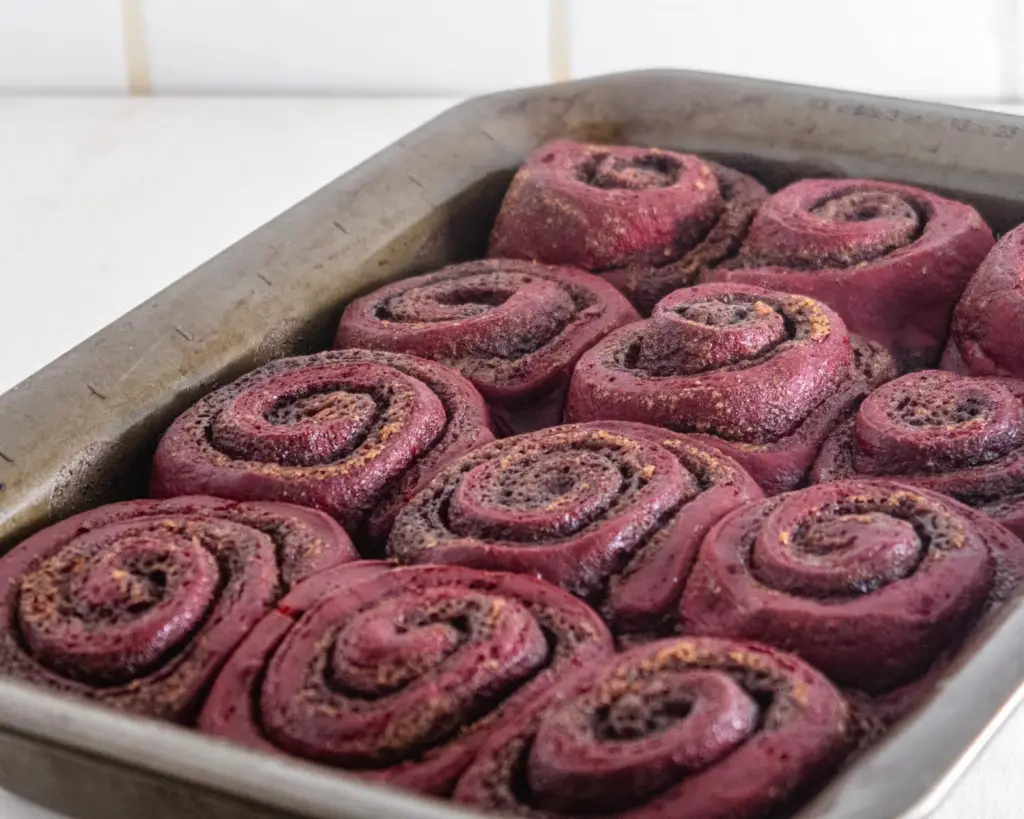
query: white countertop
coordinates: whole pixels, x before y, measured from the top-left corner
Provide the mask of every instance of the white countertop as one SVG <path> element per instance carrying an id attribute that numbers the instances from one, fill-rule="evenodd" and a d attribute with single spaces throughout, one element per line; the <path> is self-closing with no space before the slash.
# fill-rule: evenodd
<path id="1" fill-rule="evenodd" d="M 60 99 L 0 98 L 0 289 L 4 314 L 0 327 L 0 393 L 311 192 L 456 101 L 439 99 L 191 99 L 155 98 Z M 935 815 L 939 819 L 1008 819 L 1024 815 L 1024 785 L 1019 769 L 1019 748 L 1024 747 L 1024 709 L 997 736 Z M 59 819 L 55 815 L 0 790 L 0 817 L 7 819 Z"/>

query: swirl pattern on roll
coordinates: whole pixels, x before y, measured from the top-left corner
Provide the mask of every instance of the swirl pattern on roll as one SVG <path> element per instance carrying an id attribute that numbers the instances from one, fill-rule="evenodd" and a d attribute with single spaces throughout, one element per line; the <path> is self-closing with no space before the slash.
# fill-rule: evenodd
<path id="1" fill-rule="evenodd" d="M 883 349 L 862 341 L 852 342 L 841 319 L 829 307 L 803 296 L 770 291 L 746 285 L 712 284 L 678 290 L 658 303 L 649 321 L 635 323 L 611 334 L 582 357 L 571 380 L 566 421 L 618 420 L 637 421 L 702 436 L 743 465 L 769 494 L 793 489 L 802 482 L 831 426 L 869 387 L 896 375 L 895 363 Z"/>
<path id="2" fill-rule="evenodd" d="M 702 267 L 713 265 L 736 252 L 758 205 L 768 193 L 753 177 L 696 156 L 649 148 L 587 144 L 561 140 L 543 145 L 528 157 L 512 181 L 491 234 L 488 255 L 570 265 L 601 273 L 646 316 L 657 301 L 673 290 L 693 283 Z"/>
<path id="3" fill-rule="evenodd" d="M 606 283 L 581 270 L 512 260 L 481 260 L 450 266 L 429 274 L 399 280 L 349 304 L 343 315 L 335 339 L 336 348 L 357 347 L 412 354 L 441 362 L 463 373 L 481 392 L 489 404 L 497 429 L 506 434 L 520 433 L 560 423 L 571 370 L 582 353 L 613 330 L 639 317 L 623 296 Z"/>
<path id="4" fill-rule="evenodd" d="M 344 530 L 328 516 L 317 511 L 282 503 L 239 503 L 204 497 L 184 497 L 165 501 L 132 501 L 109 505 L 70 518 L 30 537 L 0 560 L 0 590 L 5 621 L 0 636 L 1 673 L 59 692 L 85 697 L 133 713 L 183 722 L 193 719 L 203 694 L 224 660 L 253 625 L 269 612 L 282 591 L 318 572 L 355 560 L 356 553 Z"/>
<path id="5" fill-rule="evenodd" d="M 616 632 L 659 632 L 674 623 L 679 597 L 702 537 L 717 520 L 744 503 L 764 496 L 754 481 L 737 463 L 704 443 L 682 435 L 641 424 L 610 422 L 557 427 L 492 443 L 467 454 L 437 475 L 399 514 L 388 541 L 388 554 L 402 562 L 451 564 L 532 574 L 598 603 Z"/>
<path id="6" fill-rule="evenodd" d="M 422 792 L 447 794 L 488 735 L 519 719 L 524 710 L 568 674 L 613 651 L 612 639 L 598 615 L 582 602 L 535 578 L 452 567 L 391 568 L 382 563 L 362 562 L 336 574 L 328 571 L 295 588 L 245 641 L 219 675 L 198 722 L 200 729 L 258 749 L 280 752 L 359 772 L 366 777 Z"/>
<path id="7" fill-rule="evenodd" d="M 1019 582 L 1024 564 L 1024 545 L 1010 532 L 979 513 L 941 495 L 894 482 L 851 480 L 819 485 L 750 505 L 726 517 L 706 536 L 682 598 L 680 627 L 687 633 L 756 640 L 794 652 L 841 684 L 876 696 L 922 677 L 945 651 L 952 650 L 990 604 L 1005 598 Z"/>
<path id="8" fill-rule="evenodd" d="M 762 646 L 726 640 L 687 637 L 657 641 L 594 663 L 558 688 L 549 700 L 516 723 L 493 735 L 459 782 L 454 795 L 459 802 L 498 813 L 541 817 L 612 816 L 633 819 L 676 816 L 692 819 L 757 819 L 778 814 L 772 812 L 833 771 L 849 748 L 849 716 L 843 698 L 820 673 L 791 655 Z"/>
<path id="9" fill-rule="evenodd" d="M 949 340 L 942 361 L 942 369 L 979 376 L 1007 376 L 1024 379 L 1024 345 L 1019 342 L 1024 336 L 1024 226 L 1020 226 L 1002 236 L 971 279 L 954 311 Z"/>
<path id="10" fill-rule="evenodd" d="M 702 273 L 701 281 L 729 281 L 808 295 L 833 307 L 853 332 L 890 349 L 907 369 L 936 364 L 945 344 L 952 311 L 972 275 L 994 244 L 991 230 L 973 207 L 907 185 L 858 179 L 800 180 L 771 196 L 759 209 L 737 258 Z"/>
<path id="11" fill-rule="evenodd" d="M 411 356 L 380 351 L 346 350 L 275 360 L 204 397 L 172 424 L 159 443 L 153 462 L 151 494 L 158 497 L 201 493 L 241 500 L 279 500 L 317 508 L 333 516 L 352 534 L 364 535 L 367 543 L 383 542 L 398 507 L 445 463 L 493 437 L 485 404 L 476 389 L 458 373 L 442 365 Z"/>
<path id="12" fill-rule="evenodd" d="M 893 477 L 905 483 L 945 494 L 988 514 L 1019 536 L 1024 534 L 1024 381 L 1005 378 L 973 378 L 942 371 L 924 371 L 903 376 L 875 390 L 864 400 L 855 416 L 843 422 L 830 434 L 811 472 L 811 482 L 820 483 L 854 477 Z"/>

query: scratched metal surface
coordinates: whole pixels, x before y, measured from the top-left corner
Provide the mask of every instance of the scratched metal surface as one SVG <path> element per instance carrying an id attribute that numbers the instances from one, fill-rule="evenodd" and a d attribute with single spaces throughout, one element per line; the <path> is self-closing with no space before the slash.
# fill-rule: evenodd
<path id="1" fill-rule="evenodd" d="M 617 75 L 490 96 L 457 107 L 419 129 L 286 212 L 0 397 L 0 548 L 8 548 L 31 530 L 99 502 L 141 494 L 154 441 L 170 419 L 204 392 L 271 358 L 325 346 L 345 300 L 391 279 L 480 254 L 505 186 L 518 162 L 541 141 L 557 136 L 652 145 L 698 152 L 755 172 L 772 187 L 806 175 L 869 176 L 925 186 L 974 203 L 999 232 L 1024 220 L 1024 124 L 1015 117 L 675 70 Z M 126 716 L 0 680 L 0 785 L 71 815 L 83 817 L 283 817 L 451 819 L 471 815 L 447 805 L 376 787 L 309 764 L 245 751 L 180 728 Z M 1024 660 L 1016 635 L 1024 631 L 1024 608 L 1015 604 L 971 640 L 930 701 L 800 812 L 800 818 L 869 819 L 925 816 L 1024 694 Z"/>

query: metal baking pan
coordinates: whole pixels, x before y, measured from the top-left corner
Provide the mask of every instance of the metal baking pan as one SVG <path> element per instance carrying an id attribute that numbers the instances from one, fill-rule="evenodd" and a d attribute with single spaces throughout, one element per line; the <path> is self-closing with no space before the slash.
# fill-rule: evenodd
<path id="1" fill-rule="evenodd" d="M 171 419 L 204 392 L 273 357 L 326 347 L 344 302 L 390 279 L 480 255 L 502 195 L 515 167 L 538 143 L 553 137 L 652 145 L 701 153 L 755 173 L 772 188 L 804 175 L 875 177 L 926 186 L 976 205 L 997 232 L 1024 221 L 1024 119 L 782 84 L 678 71 L 657 71 L 616 75 L 489 96 L 460 105 L 417 130 L 286 212 L 0 397 L 0 547 L 6 550 L 34 529 L 98 503 L 142 494 L 154 441 Z M 0 785 L 76 817 L 320 817 L 338 819 L 453 819 L 474 815 L 444 803 L 378 787 L 327 768 L 241 749 L 186 729 L 121 714 L 0 679 Z M 1024 608 L 1018 600 L 972 638 L 928 702 L 828 786 L 798 816 L 856 819 L 926 816 L 1024 696 L 1024 654 L 1019 648 Z"/>

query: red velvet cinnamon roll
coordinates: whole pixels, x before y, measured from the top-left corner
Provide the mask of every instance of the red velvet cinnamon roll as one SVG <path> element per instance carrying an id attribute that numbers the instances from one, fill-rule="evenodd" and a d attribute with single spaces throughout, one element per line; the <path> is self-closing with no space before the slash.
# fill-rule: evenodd
<path id="1" fill-rule="evenodd" d="M 743 503 L 764 497 L 755 482 L 737 463 L 699 440 L 641 424 L 611 422 L 557 427 L 495 442 L 469 453 L 438 474 L 398 515 L 388 541 L 388 553 L 402 562 L 455 564 L 533 574 L 601 604 L 607 619 L 617 632 L 656 632 L 675 622 L 679 597 L 702 537 L 717 520 Z"/>
<path id="2" fill-rule="evenodd" d="M 517 722 L 492 735 L 456 787 L 455 800 L 496 813 L 548 817 L 596 816 L 641 819 L 684 816 L 688 819 L 753 819 L 778 815 L 775 811 L 835 768 L 849 748 L 849 718 L 843 698 L 820 673 L 791 655 L 755 644 L 705 638 L 677 638 L 656 642 L 595 662 L 559 687 L 547 701 Z"/>
<path id="3" fill-rule="evenodd" d="M 610 419 L 637 421 L 700 435 L 742 464 L 769 494 L 793 489 L 802 482 L 831 426 L 871 386 L 896 375 L 893 359 L 877 345 L 851 340 L 841 319 L 830 308 L 809 298 L 744 285 L 712 284 L 678 290 L 658 303 L 649 321 L 635 323 L 615 332 L 582 356 L 571 381 L 566 413 L 567 421 Z"/>
<path id="4" fill-rule="evenodd" d="M 476 389 L 458 373 L 439 364 L 410 356 L 379 351 L 347 350 L 273 361 L 203 398 L 173 423 L 159 443 L 153 462 L 151 492 L 155 496 L 202 493 L 242 500 L 280 500 L 317 508 L 335 517 L 351 533 L 365 533 L 370 544 L 382 540 L 402 503 L 441 466 L 479 444 L 493 439 L 485 404 Z"/>
<path id="5" fill-rule="evenodd" d="M 423 792 L 447 794 L 489 735 L 515 722 L 567 674 L 613 651 L 611 638 L 598 615 L 580 601 L 537 579 L 516 575 L 480 572 L 460 567 L 418 567 L 391 569 L 386 564 L 365 562 L 339 573 L 325 572 L 293 590 L 239 647 L 216 681 L 199 720 L 200 729 L 260 749 L 285 753 L 362 773 L 366 777 Z"/>
<path id="6" fill-rule="evenodd" d="M 580 270 L 511 260 L 483 260 L 450 266 L 430 274 L 399 280 L 353 302 L 346 308 L 337 331 L 335 346 L 386 350 L 411 354 L 442 362 L 458 370 L 480 390 L 490 406 L 497 429 L 505 434 L 514 434 L 560 423 L 571 370 L 582 353 L 612 330 L 639 318 L 626 299 L 608 284 Z"/>
<path id="7" fill-rule="evenodd" d="M 898 378 L 870 393 L 854 416 L 842 423 L 830 434 L 810 474 L 814 483 L 857 477 L 893 477 L 900 481 L 951 496 L 992 516 L 1020 537 L 1024 532 L 1024 381 L 1004 378 L 973 378 L 942 371 L 923 371 Z"/>
<path id="8" fill-rule="evenodd" d="M 585 144 L 562 140 L 545 144 L 529 156 L 512 181 L 494 226 L 488 255 L 570 265 L 601 273 L 646 316 L 657 301 L 673 290 L 692 284 L 700 270 L 729 257 L 737 250 L 758 205 L 768 195 L 764 188 L 750 176 L 692 155 L 650 148 Z"/>
<path id="9" fill-rule="evenodd" d="M 680 627 L 687 633 L 757 640 L 796 653 L 841 685 L 878 695 L 921 677 L 944 652 L 955 646 L 989 605 L 1005 597 L 1019 582 L 1024 564 L 1024 545 L 1015 536 L 980 513 L 936 493 L 889 481 L 841 481 L 812 487 L 749 505 L 725 518 L 706 536 L 682 598 Z"/>
<path id="10" fill-rule="evenodd" d="M 1024 344 L 1019 343 L 1024 333 L 1024 225 L 1004 235 L 988 255 L 968 284 L 954 312 L 948 344 L 941 363 L 944 369 L 981 376 L 1011 376 L 1024 379 Z"/>
<path id="11" fill-rule="evenodd" d="M 908 369 L 937 363 L 944 345 L 953 308 L 975 270 L 993 245 L 992 232 L 973 207 L 907 185 L 858 179 L 820 180 L 801 180 L 772 195 L 759 209 L 737 258 L 702 274 L 701 280 L 737 282 L 807 295 L 833 307 L 853 332 L 889 348 Z"/>
<path id="12" fill-rule="evenodd" d="M 357 556 L 345 532 L 330 517 L 314 510 L 280 503 L 239 503 L 204 497 L 185 497 L 164 501 L 132 501 L 110 505 L 69 518 L 30 537 L 0 560 L 0 599 L 4 620 L 0 635 L 0 673 L 60 692 L 85 697 L 122 710 L 177 721 L 190 721 L 217 670 L 245 634 L 270 610 L 283 590 L 315 573 L 351 561 Z"/>

